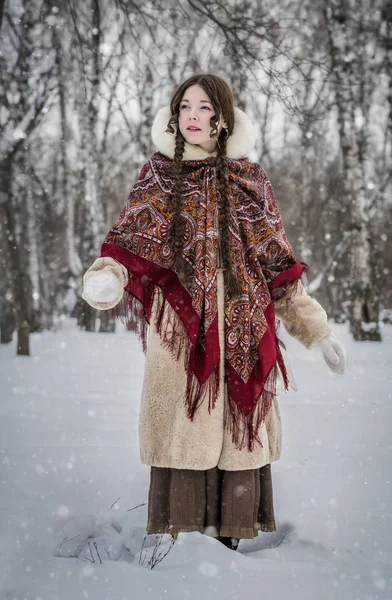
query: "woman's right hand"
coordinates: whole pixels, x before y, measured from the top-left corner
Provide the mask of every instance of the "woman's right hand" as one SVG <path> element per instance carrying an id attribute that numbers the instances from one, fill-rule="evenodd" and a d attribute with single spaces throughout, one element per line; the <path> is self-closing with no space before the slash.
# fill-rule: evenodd
<path id="1" fill-rule="evenodd" d="M 110 257 L 102 257 L 97 259 L 84 275 L 83 280 L 83 290 L 82 297 L 93 307 L 102 310 L 106 310 L 112 308 L 117 305 L 122 298 L 124 289 L 128 282 L 128 273 L 125 267 Z"/>

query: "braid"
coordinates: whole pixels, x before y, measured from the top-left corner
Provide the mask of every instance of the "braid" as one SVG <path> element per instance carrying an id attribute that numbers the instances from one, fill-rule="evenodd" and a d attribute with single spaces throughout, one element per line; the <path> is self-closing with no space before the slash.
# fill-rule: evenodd
<path id="1" fill-rule="evenodd" d="M 219 243 L 222 256 L 223 265 L 225 269 L 225 282 L 228 290 L 232 296 L 241 296 L 241 288 L 233 269 L 232 258 L 230 250 L 230 236 L 229 232 L 230 212 L 230 194 L 229 171 L 226 155 L 227 135 L 222 135 L 223 140 L 219 142 L 216 161 L 217 171 L 217 182 L 221 200 L 219 215 Z"/>
<path id="2" fill-rule="evenodd" d="M 186 287 L 189 282 L 189 267 L 182 254 L 185 238 L 185 230 L 181 218 L 181 210 L 182 188 L 183 181 L 182 174 L 182 161 L 185 145 L 185 139 L 178 130 L 176 134 L 175 142 L 174 165 L 174 179 L 173 202 L 174 209 L 172 229 L 171 233 L 173 242 L 173 248 L 175 255 L 174 262 L 175 270 Z"/>

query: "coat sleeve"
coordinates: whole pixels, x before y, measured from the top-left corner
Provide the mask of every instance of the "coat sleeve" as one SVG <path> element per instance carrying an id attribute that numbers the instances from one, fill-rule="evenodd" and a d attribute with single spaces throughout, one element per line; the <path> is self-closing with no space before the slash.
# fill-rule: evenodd
<path id="1" fill-rule="evenodd" d="M 294 284 L 293 290 L 287 296 L 275 301 L 274 305 L 276 317 L 282 321 L 289 334 L 295 338 L 307 348 L 311 348 L 317 344 L 320 340 L 329 335 L 331 331 L 326 312 L 319 303 L 308 295 L 300 280 Z"/>
<path id="2" fill-rule="evenodd" d="M 259 185 L 259 198 L 260 216 L 254 228 L 258 260 L 262 268 L 265 279 L 274 299 L 279 294 L 283 296 L 287 287 L 297 280 L 304 270 L 304 266 L 297 261 L 292 247 L 287 237 L 272 184 L 263 168 L 259 164 L 257 178 Z"/>
<path id="3" fill-rule="evenodd" d="M 331 332 L 326 313 L 319 303 L 308 295 L 300 279 L 307 267 L 296 259 L 294 252 L 285 231 L 273 187 L 265 171 L 261 168 L 259 177 L 263 210 L 263 219 L 259 230 L 260 234 L 257 245 L 259 260 L 274 303 L 276 317 L 282 321 L 289 334 L 291 335 L 308 348 L 312 347 Z"/>

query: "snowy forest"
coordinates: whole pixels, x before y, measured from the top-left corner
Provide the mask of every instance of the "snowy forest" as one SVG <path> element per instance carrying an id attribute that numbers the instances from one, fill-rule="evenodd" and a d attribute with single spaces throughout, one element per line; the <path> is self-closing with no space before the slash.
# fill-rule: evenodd
<path id="1" fill-rule="evenodd" d="M 309 264 L 308 291 L 321 301 L 333 321 L 347 323 L 354 340 L 381 340 L 380 321 L 388 318 L 392 304 L 392 201 L 392 6 L 389 0 L 265 0 L 180 0 L 0 0 L 1 53 L 0 58 L 0 312 L 1 343 L 8 344 L 17 331 L 17 353 L 29 354 L 29 333 L 54 329 L 62 316 L 76 316 L 82 330 L 112 331 L 114 326 L 107 315 L 92 310 L 81 298 L 82 275 L 98 254 L 105 234 L 117 217 L 142 166 L 154 149 L 149 131 L 158 108 L 167 104 L 176 85 L 194 72 L 213 72 L 222 76 L 233 86 L 237 105 L 251 117 L 257 132 L 257 146 L 252 158 L 262 164 L 273 183 L 289 239 L 299 260 Z"/>

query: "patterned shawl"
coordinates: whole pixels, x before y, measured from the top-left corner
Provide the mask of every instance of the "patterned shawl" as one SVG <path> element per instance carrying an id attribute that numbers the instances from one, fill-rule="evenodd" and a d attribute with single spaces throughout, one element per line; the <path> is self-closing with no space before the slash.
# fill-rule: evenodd
<path id="1" fill-rule="evenodd" d="M 174 268 L 174 256 L 170 233 L 173 216 L 172 193 L 174 186 L 173 161 L 160 153 L 155 153 L 144 167 L 117 221 L 108 234 L 101 248 L 101 256 L 110 256 L 127 267 L 130 277 L 124 296 L 129 327 L 139 331 L 145 350 L 146 324 L 154 318 L 163 343 L 177 359 L 183 351 L 188 382 L 184 401 L 188 417 L 192 419 L 201 401 L 208 398 L 209 410 L 213 409 L 219 390 L 219 366 L 220 358 L 217 305 L 218 229 L 220 196 L 216 185 L 215 158 L 183 161 L 183 186 L 182 217 L 185 221 L 185 239 L 183 255 L 191 268 L 191 282 L 187 290 L 180 282 Z M 242 296 L 234 298 L 225 292 L 225 373 L 227 385 L 227 399 L 225 413 L 225 425 L 232 433 L 233 441 L 239 449 L 246 447 L 251 451 L 256 440 L 260 443 L 257 433 L 272 403 L 278 366 L 286 379 L 284 366 L 277 341 L 274 311 L 272 299 L 284 296 L 301 275 L 305 267 L 296 261 L 283 227 L 272 186 L 261 166 L 245 158 L 228 161 L 231 193 L 230 240 L 233 266 L 242 290 Z M 159 293 L 158 310 L 152 311 L 154 296 Z"/>

